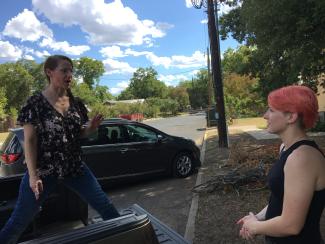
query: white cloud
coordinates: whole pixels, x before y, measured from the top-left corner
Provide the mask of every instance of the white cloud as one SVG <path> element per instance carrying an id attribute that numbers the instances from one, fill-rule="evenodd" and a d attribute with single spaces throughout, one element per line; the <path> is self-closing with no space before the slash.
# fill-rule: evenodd
<path id="1" fill-rule="evenodd" d="M 160 74 L 158 77 L 158 80 L 160 80 L 164 82 L 167 86 L 170 86 L 174 84 L 178 84 L 180 81 L 184 80 L 188 80 L 190 77 L 186 75 L 182 74 L 174 75 L 164 75 Z"/>
<path id="2" fill-rule="evenodd" d="M 132 73 L 136 71 L 136 69 L 132 67 L 127 63 L 126 62 L 122 62 L 112 59 L 109 58 L 102 61 L 105 67 L 106 73 L 107 74 L 124 74 L 124 73 L 128 74 Z"/>
<path id="3" fill-rule="evenodd" d="M 7 22 L 7 23 L 3 32 L 4 35 L 17 38 L 22 40 L 23 41 L 36 41 L 42 37 L 47 37 L 51 38 L 53 35 L 52 31 L 50 30 L 46 24 L 40 22 L 32 11 L 25 9 L 24 10 L 24 11 L 20 13 L 16 16 Z"/>
<path id="4" fill-rule="evenodd" d="M 47 56 L 50 56 L 50 53 L 48 51 L 44 50 L 45 51 L 36 51 L 34 52 L 37 57 L 39 58 L 43 58 Z"/>
<path id="5" fill-rule="evenodd" d="M 187 8 L 191 8 L 193 6 L 191 0 L 185 0 L 185 3 Z"/>
<path id="6" fill-rule="evenodd" d="M 35 60 L 33 56 L 26 54 L 25 54 L 23 58 L 29 60 Z"/>
<path id="7" fill-rule="evenodd" d="M 1 60 L 10 61 L 15 61 L 21 58 L 23 53 L 21 49 L 17 47 L 16 47 L 9 42 L 7 41 L 0 41 L 0 58 Z"/>
<path id="8" fill-rule="evenodd" d="M 150 20 L 140 20 L 135 12 L 130 8 L 124 6 L 121 0 L 114 0 L 110 3 L 107 3 L 103 0 L 85 0 L 81 1 L 75 0 L 31 0 L 36 11 L 43 14 L 53 23 L 58 23 L 67 26 L 78 25 L 88 36 L 89 41 L 93 44 L 112 45 L 123 45 L 127 46 L 132 45 L 140 45 L 144 43 L 148 44 L 145 38 L 150 38 L 148 39 L 163 37 L 165 34 L 164 30 L 166 29 L 167 24 L 162 25 L 161 23 L 157 24 Z M 148 45 L 152 45 L 150 41 Z"/>
<path id="9" fill-rule="evenodd" d="M 200 67 L 206 65 L 205 62 L 205 58 L 203 53 L 199 51 L 195 51 L 192 56 L 186 56 L 174 55 L 170 57 L 159 57 L 152 53 L 146 55 L 147 58 L 156 66 L 162 65 L 166 68 L 174 67 L 179 68 L 187 68 Z"/>
<path id="10" fill-rule="evenodd" d="M 129 48 L 127 49 L 126 49 L 124 53 L 126 54 L 124 55 L 131 55 L 136 57 L 144 55 L 148 55 L 152 53 L 153 52 L 146 51 L 138 52 L 140 51 L 135 51 Z"/>
<path id="11" fill-rule="evenodd" d="M 194 76 L 198 74 L 200 70 L 198 69 L 196 70 L 194 70 L 189 73 L 190 76 Z"/>
<path id="12" fill-rule="evenodd" d="M 100 53 L 101 53 L 103 57 L 111 58 L 124 57 L 126 56 L 123 52 L 119 46 L 110 46 L 108 47 L 102 48 L 100 49 Z"/>
<path id="13" fill-rule="evenodd" d="M 124 53 L 125 55 L 140 56 L 144 56 L 155 66 L 163 66 L 166 68 L 174 67 L 179 68 L 189 68 L 205 66 L 206 64 L 206 58 L 205 58 L 203 53 L 199 51 L 195 51 L 192 55 L 193 56 L 174 55 L 170 57 L 162 56 L 159 57 L 152 52 L 146 51 L 138 52 L 140 51 L 135 51 L 129 48 L 127 49 L 126 49 Z"/>
<path id="14" fill-rule="evenodd" d="M 45 47 L 50 48 L 55 51 L 62 51 L 70 55 L 80 55 L 85 52 L 91 49 L 90 48 L 90 47 L 86 45 L 80 45 L 72 46 L 66 41 L 61 42 L 57 42 L 54 40 L 50 38 L 44 38 L 39 45 L 42 47 Z"/>
<path id="15" fill-rule="evenodd" d="M 41 51 L 39 50 L 35 50 L 31 48 L 27 47 L 24 47 L 24 51 L 25 55 L 28 54 L 30 54 L 38 57 L 39 58 L 43 58 L 47 56 L 50 56 L 50 53 L 49 52 L 45 50 Z"/>
<path id="16" fill-rule="evenodd" d="M 112 94 L 115 95 L 116 95 L 120 93 L 124 90 L 129 86 L 130 81 L 123 81 L 118 83 L 115 85 L 117 86 L 109 89 Z"/>
<path id="17" fill-rule="evenodd" d="M 148 60 L 155 66 L 165 66 L 163 67 L 168 68 L 172 65 L 171 64 L 172 61 L 170 57 L 161 57 L 154 55 L 156 54 L 150 53 L 146 55 L 145 55 Z"/>
<path id="18" fill-rule="evenodd" d="M 202 24 L 207 24 L 208 23 L 208 19 L 204 19 L 199 22 Z"/>
<path id="19" fill-rule="evenodd" d="M 218 14 L 221 15 L 226 14 L 235 7 L 229 7 L 228 5 L 221 3 L 222 4 L 218 4 Z"/>

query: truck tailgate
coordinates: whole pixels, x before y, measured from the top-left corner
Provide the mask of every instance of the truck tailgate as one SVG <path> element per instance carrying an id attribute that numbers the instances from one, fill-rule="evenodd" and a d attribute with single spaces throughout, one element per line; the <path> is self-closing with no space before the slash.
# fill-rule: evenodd
<path id="1" fill-rule="evenodd" d="M 149 219 L 150 219 L 155 231 L 156 235 L 158 239 L 159 243 L 170 244 L 174 244 L 178 243 L 181 244 L 187 244 L 191 243 L 186 240 L 180 235 L 169 227 L 163 223 L 158 219 L 136 204 L 135 204 L 128 208 L 128 209 L 134 212 L 139 215 L 144 214 L 148 215 Z"/>

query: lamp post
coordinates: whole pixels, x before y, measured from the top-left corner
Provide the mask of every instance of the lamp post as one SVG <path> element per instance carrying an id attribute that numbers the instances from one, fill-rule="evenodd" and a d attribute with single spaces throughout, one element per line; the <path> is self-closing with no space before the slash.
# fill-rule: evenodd
<path id="1" fill-rule="evenodd" d="M 218 25 L 217 4 L 217 0 L 191 0 L 194 7 L 199 9 L 203 7 L 207 8 L 208 20 L 208 28 L 210 44 L 211 56 L 211 63 L 212 73 L 214 84 L 214 89 L 216 101 L 216 106 L 218 126 L 219 147 L 228 147 L 227 129 L 225 113 L 224 99 L 222 79 L 221 66 L 220 50 L 219 33 Z"/>

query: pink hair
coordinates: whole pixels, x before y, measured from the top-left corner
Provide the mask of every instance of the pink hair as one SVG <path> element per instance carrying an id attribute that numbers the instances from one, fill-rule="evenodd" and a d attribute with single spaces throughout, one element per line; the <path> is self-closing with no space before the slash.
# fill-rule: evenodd
<path id="1" fill-rule="evenodd" d="M 269 106 L 273 108 L 281 111 L 286 112 L 298 113 L 298 114 L 302 121 L 303 125 L 306 129 L 311 128 L 314 126 L 318 118 L 318 103 L 317 98 L 314 92 L 310 88 L 303 86 L 292 85 L 292 86 L 283 87 L 273 91 L 268 95 L 268 102 Z"/>

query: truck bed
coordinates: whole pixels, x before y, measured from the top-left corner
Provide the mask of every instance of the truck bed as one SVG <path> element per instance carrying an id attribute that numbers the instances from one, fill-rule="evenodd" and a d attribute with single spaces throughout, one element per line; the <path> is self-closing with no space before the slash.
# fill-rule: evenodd
<path id="1" fill-rule="evenodd" d="M 134 205 L 122 211 L 122 216 L 115 219 L 104 221 L 98 217 L 92 221 L 96 222 L 87 226 L 72 230 L 58 233 L 23 242 L 20 244 L 54 244 L 58 243 L 63 244 L 84 244 L 88 243 L 97 244 L 104 244 L 108 243 L 113 244 L 132 244 L 136 243 L 147 244 L 156 244 L 160 243 L 169 244 L 184 244 L 189 243 L 181 236 L 159 220 L 135 203 Z"/>
<path id="2" fill-rule="evenodd" d="M 65 187 L 59 184 L 56 191 L 54 191 L 44 203 L 42 209 L 20 238 L 20 243 L 31 244 L 55 244 L 59 243 L 66 244 L 84 244 L 88 243 L 99 244 L 111 243 L 112 244 L 152 244 L 165 243 L 163 244 L 189 243 L 180 235 L 138 205 L 135 204 L 121 211 L 122 216 L 108 221 L 103 221 L 100 217 L 94 218 L 88 222 L 88 205 L 80 199 L 78 195 L 74 193 Z M 19 189 L 19 185 L 21 180 L 21 176 L 14 176 L 12 177 L 0 178 L 0 228 L 2 228 L 14 208 Z M 76 229 L 66 228 L 59 232 L 59 226 L 54 226 L 57 228 L 50 228 L 50 232 L 43 231 L 48 226 L 55 225 L 56 221 L 63 221 L 63 223 L 68 223 L 72 221 L 78 221 L 80 226 Z"/>

